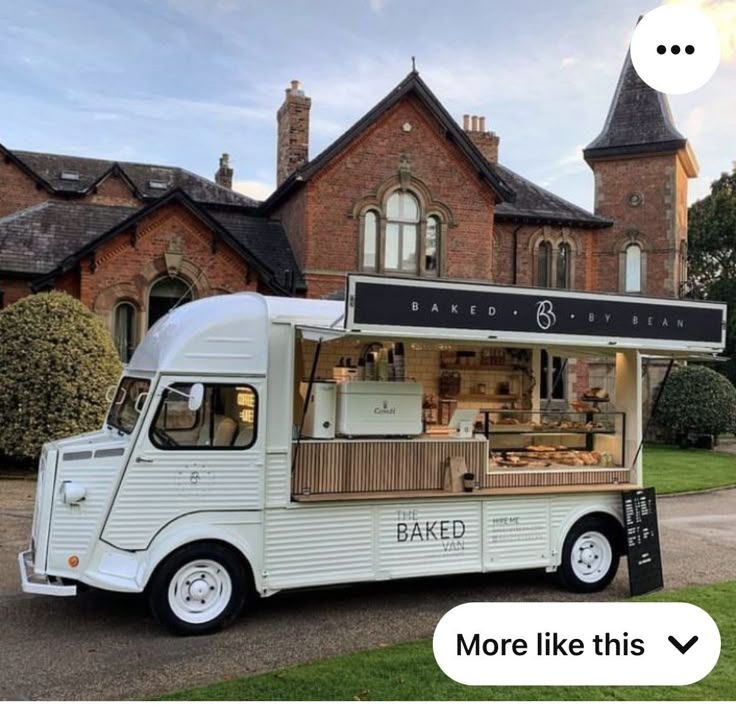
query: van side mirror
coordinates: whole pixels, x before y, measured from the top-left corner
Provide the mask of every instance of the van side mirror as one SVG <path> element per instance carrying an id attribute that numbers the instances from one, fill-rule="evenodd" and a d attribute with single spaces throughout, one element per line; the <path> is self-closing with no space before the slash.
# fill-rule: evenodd
<path id="1" fill-rule="evenodd" d="M 196 383 L 191 386 L 188 398 L 187 405 L 189 410 L 194 412 L 199 410 L 202 406 L 204 395 L 204 385 L 201 383 Z"/>

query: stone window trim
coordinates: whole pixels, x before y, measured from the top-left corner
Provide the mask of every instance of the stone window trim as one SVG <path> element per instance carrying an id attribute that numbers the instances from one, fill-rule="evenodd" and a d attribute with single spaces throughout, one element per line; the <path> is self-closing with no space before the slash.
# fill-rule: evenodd
<path id="1" fill-rule="evenodd" d="M 621 293 L 634 295 L 646 293 L 647 287 L 647 251 L 643 242 L 637 238 L 627 237 L 620 242 L 618 254 L 618 288 Z M 627 252 L 630 246 L 638 246 L 640 250 L 640 289 L 637 291 L 626 291 L 626 265 Z"/>
<path id="2" fill-rule="evenodd" d="M 394 270 L 384 269 L 386 230 L 387 223 L 386 208 L 389 197 L 397 191 L 409 192 L 417 200 L 419 207 L 418 236 L 419 246 L 417 253 L 417 276 L 442 277 L 446 274 L 446 257 L 448 230 L 456 225 L 452 211 L 446 204 L 434 198 L 426 184 L 413 175 L 407 186 L 402 186 L 400 176 L 393 176 L 381 184 L 375 193 L 363 197 L 355 202 L 351 216 L 358 222 L 358 269 L 363 270 L 364 239 L 365 233 L 365 216 L 371 211 L 377 214 L 378 228 L 376 269 L 368 268 L 364 270 L 373 273 L 398 273 Z M 437 258 L 438 266 L 437 270 L 428 272 L 425 268 L 426 258 L 425 246 L 426 242 L 427 222 L 431 216 L 439 221 L 439 228 Z"/>
<path id="3" fill-rule="evenodd" d="M 576 272 L 576 258 L 581 252 L 580 245 L 576 235 L 567 228 L 559 229 L 545 226 L 531 236 L 530 241 L 533 268 L 532 279 L 532 285 L 538 286 L 541 280 L 539 270 L 539 254 L 542 244 L 546 243 L 550 244 L 550 250 L 548 270 L 548 284 L 541 287 L 555 288 L 558 281 L 557 271 L 560 249 L 564 245 L 569 246 L 568 265 L 568 282 L 565 290 L 574 289 Z"/>

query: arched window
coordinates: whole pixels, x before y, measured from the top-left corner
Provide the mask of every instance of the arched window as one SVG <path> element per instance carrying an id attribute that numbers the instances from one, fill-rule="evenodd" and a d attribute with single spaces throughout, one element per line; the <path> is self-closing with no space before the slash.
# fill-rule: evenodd
<path id="1" fill-rule="evenodd" d="M 410 192 L 396 191 L 389 197 L 386 207 L 386 231 L 384 255 L 384 269 L 388 271 L 417 272 L 418 266 L 417 253 L 419 225 L 419 202 Z"/>
<path id="2" fill-rule="evenodd" d="M 192 300 L 192 292 L 188 284 L 180 279 L 169 277 L 164 277 L 155 283 L 151 288 L 149 296 L 148 309 L 148 326 L 149 328 L 159 319 L 174 307 L 187 303 Z"/>
<path id="3" fill-rule="evenodd" d="M 431 216 L 427 219 L 426 232 L 426 236 L 424 248 L 424 271 L 427 276 L 439 276 L 439 246 L 441 230 L 441 224 L 439 219 L 435 216 Z"/>
<path id="4" fill-rule="evenodd" d="M 130 302 L 121 302 L 116 305 L 113 314 L 113 337 L 120 358 L 123 363 L 128 363 L 136 347 L 136 336 L 137 314 L 136 309 Z"/>
<path id="5" fill-rule="evenodd" d="M 626 292 L 640 292 L 642 281 L 642 256 L 641 247 L 637 244 L 631 244 L 626 247 L 625 254 L 624 264 L 625 272 L 625 282 L 624 286 Z"/>
<path id="6" fill-rule="evenodd" d="M 556 272 L 556 288 L 567 289 L 571 287 L 571 249 L 569 243 L 563 242 L 558 245 Z"/>
<path id="7" fill-rule="evenodd" d="M 550 241 L 542 241 L 538 247 L 537 261 L 536 286 L 547 287 L 551 287 L 552 255 L 552 247 Z"/>
<path id="8" fill-rule="evenodd" d="M 363 220 L 362 250 L 361 259 L 361 271 L 377 271 L 378 242 L 378 228 L 379 222 L 377 214 L 373 209 L 365 213 Z"/>

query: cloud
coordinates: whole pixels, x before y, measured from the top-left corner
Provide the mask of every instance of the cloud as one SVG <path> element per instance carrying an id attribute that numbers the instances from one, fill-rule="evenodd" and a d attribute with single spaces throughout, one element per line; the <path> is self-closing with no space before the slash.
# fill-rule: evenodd
<path id="1" fill-rule="evenodd" d="M 381 14 L 386 4 L 386 0 L 369 0 L 369 4 L 372 11 L 377 14 Z"/>
<path id="2" fill-rule="evenodd" d="M 714 23 L 719 34 L 721 45 L 721 57 L 723 62 L 736 62 L 736 0 L 666 0 L 664 4 L 682 4 L 697 8 L 709 16 Z"/>
<path id="3" fill-rule="evenodd" d="M 684 133 L 690 141 L 696 141 L 702 135 L 706 117 L 705 106 L 699 105 L 693 108 L 689 113 L 684 123 Z"/>
<path id="4" fill-rule="evenodd" d="M 274 186 L 268 183 L 256 180 L 234 180 L 232 189 L 249 197 L 259 200 L 265 200 L 274 190 Z"/>

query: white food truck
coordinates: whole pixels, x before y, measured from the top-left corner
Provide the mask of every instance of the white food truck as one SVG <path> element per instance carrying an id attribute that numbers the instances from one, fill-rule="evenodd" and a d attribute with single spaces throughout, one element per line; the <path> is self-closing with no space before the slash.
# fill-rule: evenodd
<path id="1" fill-rule="evenodd" d="M 435 575 L 540 568 L 555 572 L 574 590 L 595 591 L 610 583 L 626 550 L 622 526 L 622 492 L 642 488 L 642 357 L 714 356 L 725 343 L 725 306 L 718 304 L 349 274 L 345 302 L 278 298 L 246 293 L 207 298 L 174 309 L 151 329 L 125 369 L 101 430 L 44 444 L 40 459 L 30 548 L 18 556 L 23 590 L 67 597 L 86 587 L 148 595 L 155 618 L 175 633 L 210 633 L 235 618 L 254 595 L 269 596 L 285 589 Z M 585 357 L 608 363 L 610 385 L 586 389 L 575 402 L 555 400 L 552 372 Z"/>

